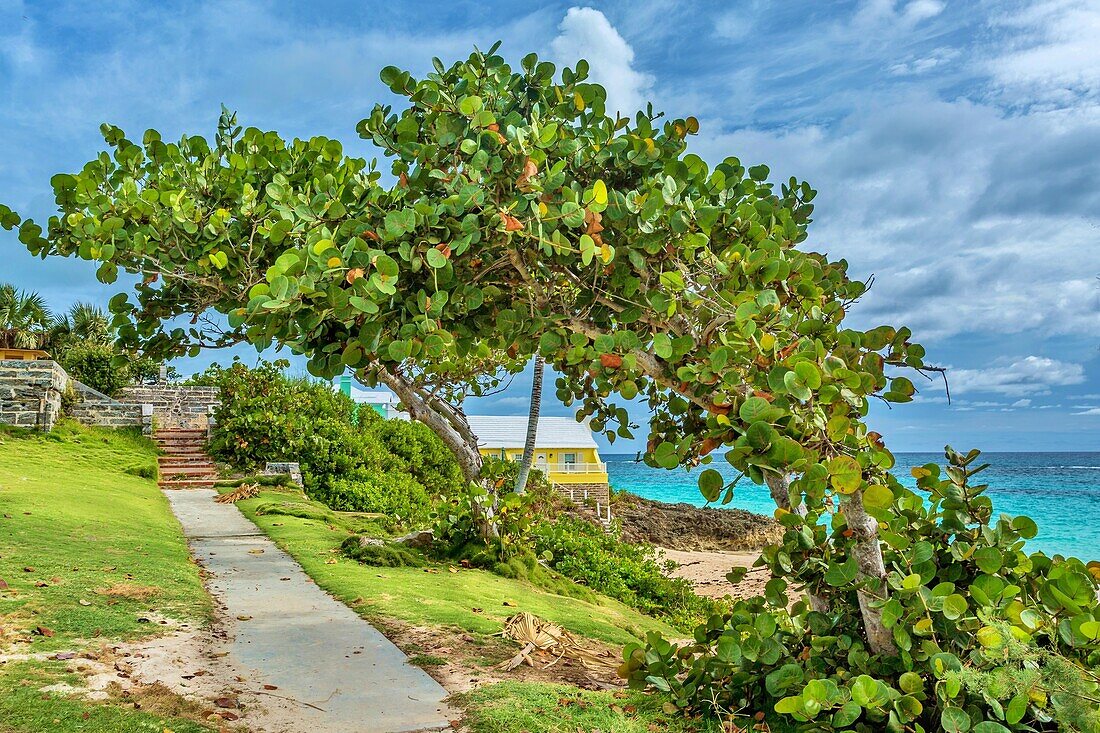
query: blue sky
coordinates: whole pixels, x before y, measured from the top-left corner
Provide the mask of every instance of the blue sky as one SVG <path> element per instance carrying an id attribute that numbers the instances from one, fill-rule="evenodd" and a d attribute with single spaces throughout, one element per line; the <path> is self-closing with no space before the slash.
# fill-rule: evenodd
<path id="1" fill-rule="evenodd" d="M 42 219 L 51 213 L 50 175 L 82 165 L 102 148 L 98 124 L 109 120 L 135 135 L 152 126 L 166 135 L 213 132 L 221 102 L 238 111 L 242 123 L 302 136 L 321 134 L 341 138 L 350 150 L 372 158 L 374 152 L 353 130 L 374 103 L 391 99 L 376 73 L 389 63 L 423 74 L 435 54 L 449 61 L 501 39 L 510 59 L 533 50 L 562 64 L 586 57 L 615 105 L 626 111 L 648 100 L 674 116 L 696 115 L 703 125 L 693 150 L 713 161 L 732 154 L 747 162 L 767 162 L 777 178 L 803 177 L 820 190 L 810 246 L 848 260 L 856 277 L 875 276 L 875 287 L 851 313 L 856 325 L 908 324 L 936 363 L 948 366 L 954 402 L 948 406 L 941 384 L 925 384 L 915 404 L 876 411 L 871 420 L 896 450 L 938 450 L 945 444 L 994 450 L 1100 450 L 1100 7 L 1086 0 L 1005 1 L 869 0 L 858 2 L 609 2 L 580 6 L 555 2 L 359 3 L 198 2 L 104 3 L 0 0 L 0 201 Z M 104 303 L 111 293 L 83 262 L 31 259 L 12 234 L 0 232 L 0 279 L 40 291 L 58 308 L 79 299 Z M 506 393 L 471 406 L 470 412 L 506 414 L 526 410 L 528 378 L 523 374 Z M 179 365 L 185 373 L 230 356 L 223 352 Z M 544 408 L 547 414 L 570 413 L 552 399 L 552 386 Z"/>

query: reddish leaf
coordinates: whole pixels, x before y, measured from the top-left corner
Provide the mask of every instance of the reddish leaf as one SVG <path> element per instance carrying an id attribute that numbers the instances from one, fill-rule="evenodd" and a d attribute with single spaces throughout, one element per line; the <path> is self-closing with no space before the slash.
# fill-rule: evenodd
<path id="1" fill-rule="evenodd" d="M 623 360 L 621 356 L 614 354 L 605 354 L 600 354 L 600 360 L 603 367 L 610 369 L 617 369 L 622 366 Z"/>
<path id="2" fill-rule="evenodd" d="M 516 186 L 522 189 L 528 187 L 531 178 L 538 173 L 538 166 L 529 158 L 527 158 L 524 164 L 523 169 L 516 181 Z"/>

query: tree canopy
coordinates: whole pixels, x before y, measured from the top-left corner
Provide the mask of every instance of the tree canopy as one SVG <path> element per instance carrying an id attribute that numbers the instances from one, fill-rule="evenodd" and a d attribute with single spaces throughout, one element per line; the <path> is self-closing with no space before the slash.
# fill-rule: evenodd
<path id="1" fill-rule="evenodd" d="M 562 71 L 530 54 L 515 71 L 498 54 L 477 52 L 420 80 L 389 66 L 380 77 L 406 103 L 399 113 L 379 104 L 357 128 L 391 159 L 392 183 L 385 183 L 376 163 L 345 156 L 340 141 L 319 137 L 288 142 L 275 133 L 241 127 L 225 112 L 214 141 L 191 135 L 169 144 L 150 129 L 137 144 L 116 127 L 103 125 L 109 148 L 76 173 L 56 175 L 52 181 L 60 210 L 46 230 L 3 209 L 0 218 L 35 254 L 75 256 L 100 262 L 98 277 L 110 284 L 121 269 L 141 277 L 132 296 L 120 292 L 109 302 L 123 343 L 163 357 L 246 340 L 260 348 L 279 343 L 307 356 L 311 373 L 329 377 L 354 368 L 367 382 L 411 373 L 464 374 L 475 361 L 542 354 L 561 375 L 556 394 L 611 438 L 632 436 L 628 413 L 616 400 L 642 398 L 653 412 L 646 461 L 666 467 L 695 463 L 723 445 L 726 460 L 758 482 L 768 478 L 783 509 L 810 509 L 806 532 L 834 498 L 851 509 L 843 545 L 874 541 L 874 521 L 862 513 L 864 489 L 881 506 L 891 497 L 885 474 L 893 460 L 879 437 L 863 425 L 870 398 L 907 402 L 914 390 L 908 377 L 887 378 L 888 364 L 921 367 L 923 352 L 905 328 L 848 329 L 842 324 L 848 307 L 866 287 L 847 276 L 847 264 L 804 248 L 815 191 L 794 179 L 775 187 L 766 168 L 729 157 L 712 168 L 686 148 L 699 123 L 694 118 L 666 119 L 649 109 L 629 118 L 607 114 L 605 90 L 587 81 L 587 63 Z M 716 471 L 703 471 L 700 488 L 712 500 L 729 491 Z M 784 478 L 800 475 L 788 497 Z M 174 325 L 178 316 L 191 316 L 191 327 Z M 829 554 L 842 564 L 847 553 L 840 548 Z M 881 561 L 864 569 L 882 577 Z"/>

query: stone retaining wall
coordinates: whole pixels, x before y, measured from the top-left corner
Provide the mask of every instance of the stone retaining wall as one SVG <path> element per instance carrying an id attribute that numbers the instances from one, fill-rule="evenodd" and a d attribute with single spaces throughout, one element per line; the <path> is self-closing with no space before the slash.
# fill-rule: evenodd
<path id="1" fill-rule="evenodd" d="M 72 417 L 82 424 L 116 428 L 140 426 L 145 434 L 152 431 L 152 412 L 150 407 L 145 404 L 120 402 L 76 380 L 70 380 L 78 401 L 72 406 Z"/>
<path id="2" fill-rule="evenodd" d="M 609 487 L 607 483 L 587 483 L 569 484 L 557 483 L 553 485 L 557 490 L 575 503 L 582 504 L 587 502 L 605 507 L 609 505 Z"/>
<path id="3" fill-rule="evenodd" d="M 210 414 L 215 406 L 219 404 L 217 387 L 165 385 L 160 385 L 127 387 L 122 390 L 118 400 L 127 403 L 151 405 L 152 414 L 158 428 L 197 428 L 206 429 L 210 422 Z"/>
<path id="4" fill-rule="evenodd" d="M 66 372 L 53 360 L 0 360 L 0 422 L 7 424 L 47 431 L 51 430 L 60 415 L 62 396 L 70 382 Z"/>

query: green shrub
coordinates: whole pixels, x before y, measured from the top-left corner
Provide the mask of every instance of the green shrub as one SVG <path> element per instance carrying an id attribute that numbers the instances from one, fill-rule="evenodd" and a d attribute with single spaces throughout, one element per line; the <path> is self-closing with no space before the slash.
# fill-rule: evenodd
<path id="1" fill-rule="evenodd" d="M 379 567 L 421 567 L 425 565 L 425 561 L 423 557 L 411 549 L 400 544 L 388 543 L 379 545 L 373 544 L 362 544 L 360 536 L 356 535 L 347 538 L 340 546 L 343 554 L 364 564 Z"/>
<path id="2" fill-rule="evenodd" d="M 444 496 L 452 494 L 463 482 L 462 473 L 453 455 L 431 429 L 422 423 L 400 420 L 384 420 L 377 417 L 372 424 L 372 432 L 379 438 L 386 449 L 427 489 L 430 494 Z"/>
<path id="3" fill-rule="evenodd" d="M 219 387 L 221 403 L 214 411 L 215 425 L 210 444 L 211 455 L 240 469 L 251 471 L 268 461 L 295 461 L 300 463 L 306 495 L 336 510 L 383 513 L 407 524 L 424 524 L 431 518 L 438 496 L 453 495 L 463 482 L 459 466 L 441 441 L 425 426 L 398 420 L 385 420 L 370 409 L 360 409 L 349 397 L 332 389 L 325 383 L 286 376 L 287 361 L 274 361 L 250 368 L 237 361 L 228 368 L 214 366 L 191 382 Z"/>
<path id="4" fill-rule="evenodd" d="M 432 509 L 431 499 L 424 486 L 407 474 L 399 472 L 380 473 L 363 470 L 358 470 L 344 477 L 334 479 L 312 493 L 311 497 L 338 511 L 374 512 L 393 516 L 407 524 L 417 524 L 428 521 Z"/>
<path id="5" fill-rule="evenodd" d="M 871 654 L 861 634 L 855 592 L 862 585 L 854 569 L 839 565 L 825 574 L 828 587 L 813 587 L 820 612 L 803 598 L 792 603 L 787 591 L 801 591 L 779 577 L 767 583 L 765 596 L 736 603 L 730 613 L 713 616 L 695 629 L 693 642 L 679 647 L 656 635 L 626 649 L 622 673 L 634 688 L 651 687 L 669 693 L 675 704 L 688 710 L 762 712 L 773 727 L 803 731 L 969 731 L 979 733 L 1014 731 L 1100 731 L 1100 604 L 1097 599 L 1096 569 L 1076 559 L 1025 552 L 1025 544 L 1038 530 L 1030 518 L 1001 516 L 994 522 L 986 485 L 973 485 L 972 478 L 986 466 L 973 467 L 978 451 L 962 455 L 948 448 L 946 470 L 932 464 L 913 469 L 919 489 L 913 492 L 892 479 L 888 492 L 866 499 L 867 510 L 879 521 L 890 597 L 877 602 L 898 650 L 897 656 Z M 795 513 L 780 518 L 787 528 L 782 544 L 764 549 L 764 560 L 796 567 L 813 542 L 806 531 L 828 532 L 832 543 L 844 542 L 846 527 L 842 522 L 826 523 L 811 513 L 806 524 Z"/>
<path id="6" fill-rule="evenodd" d="M 698 596 L 687 580 L 668 577 L 669 564 L 661 565 L 654 558 L 654 547 L 623 542 L 616 534 L 610 534 L 588 521 L 572 517 L 560 517 L 555 521 L 538 523 L 532 533 L 536 551 L 549 562 L 551 567 L 565 575 L 648 614 L 665 620 L 677 627 L 689 629 L 712 614 L 724 610 L 725 604 Z"/>
<path id="7" fill-rule="evenodd" d="M 111 363 L 118 352 L 114 344 L 89 341 L 79 341 L 68 346 L 57 357 L 60 364 L 71 377 L 94 389 L 110 396 L 116 395 L 120 390 L 131 382 L 135 377 L 128 365 L 117 366 Z"/>

